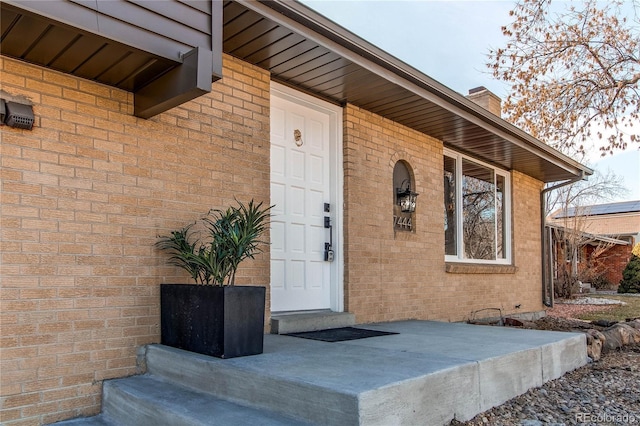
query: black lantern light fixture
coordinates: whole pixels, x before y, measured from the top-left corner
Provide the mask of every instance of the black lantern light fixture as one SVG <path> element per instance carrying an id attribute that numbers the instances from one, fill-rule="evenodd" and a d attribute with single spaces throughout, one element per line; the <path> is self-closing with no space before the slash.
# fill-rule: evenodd
<path id="1" fill-rule="evenodd" d="M 416 199 L 419 194 L 412 191 L 410 181 L 406 179 L 402 182 L 401 187 L 396 189 L 397 202 L 400 207 L 402 212 L 411 213 L 415 212 L 416 204 Z"/>

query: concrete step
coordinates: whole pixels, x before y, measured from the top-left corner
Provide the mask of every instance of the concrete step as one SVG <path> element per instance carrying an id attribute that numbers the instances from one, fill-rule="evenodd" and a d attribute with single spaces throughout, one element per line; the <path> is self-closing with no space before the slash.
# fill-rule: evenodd
<path id="1" fill-rule="evenodd" d="M 261 410 L 241 405 L 177 385 L 149 375 L 145 375 L 106 381 L 103 390 L 103 416 L 114 424 L 125 426 L 149 426 L 168 425 L 175 426 L 234 425 L 248 424 L 269 426 L 284 425 L 306 425 L 304 422 L 265 410 Z"/>
<path id="2" fill-rule="evenodd" d="M 267 365 L 260 367 L 264 359 L 262 355 L 228 359 L 224 360 L 200 355 L 161 345 L 147 346 L 146 359 L 148 373 L 165 381 L 219 398 L 245 405 L 250 405 L 258 410 L 268 410 L 289 418 L 304 419 L 312 424 L 333 425 L 357 425 L 359 421 L 359 396 L 348 388 L 338 389 L 310 383 L 297 377 L 295 369 L 288 370 L 287 374 L 270 372 Z"/>
<path id="3" fill-rule="evenodd" d="M 347 312 L 334 312 L 326 310 L 319 311 L 307 311 L 297 312 L 275 313 L 271 315 L 271 334 L 283 334 L 321 330 L 335 328 L 347 327 L 355 325 L 355 315 Z"/>
<path id="4" fill-rule="evenodd" d="M 103 387 L 103 397 L 102 414 L 91 417 L 74 419 L 56 423 L 55 426 L 222 426 L 252 425 L 269 426 L 310 425 L 308 423 L 298 419 L 281 415 L 264 409 L 258 409 L 235 403 L 171 383 L 150 375 L 144 375 L 105 381 Z"/>
<path id="5" fill-rule="evenodd" d="M 111 420 L 106 418 L 103 414 L 90 417 L 84 417 L 72 419 L 54 423 L 51 425 L 60 426 L 119 426 Z"/>
<path id="6" fill-rule="evenodd" d="M 594 287 L 592 287 L 591 283 L 587 283 L 579 282 L 579 292 L 582 293 L 596 293 L 597 289 Z"/>

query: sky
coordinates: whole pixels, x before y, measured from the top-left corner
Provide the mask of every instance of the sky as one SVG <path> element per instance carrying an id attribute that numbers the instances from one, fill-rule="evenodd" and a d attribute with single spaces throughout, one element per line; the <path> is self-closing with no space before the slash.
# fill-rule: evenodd
<path id="1" fill-rule="evenodd" d="M 464 95 L 472 88 L 483 86 L 505 99 L 509 90 L 508 85 L 493 78 L 486 67 L 487 56 L 491 48 L 503 47 L 507 40 L 502 34 L 501 27 L 510 23 L 509 11 L 513 8 L 514 0 L 476 0 L 472 1 L 451 0 L 300 0 L 305 4 L 330 19 L 404 62 L 414 67 L 448 87 Z M 585 164 L 605 174 L 611 170 L 622 180 L 628 191 L 607 202 L 640 200 L 640 151 L 636 146 L 602 159 L 596 149 L 589 153 Z"/>

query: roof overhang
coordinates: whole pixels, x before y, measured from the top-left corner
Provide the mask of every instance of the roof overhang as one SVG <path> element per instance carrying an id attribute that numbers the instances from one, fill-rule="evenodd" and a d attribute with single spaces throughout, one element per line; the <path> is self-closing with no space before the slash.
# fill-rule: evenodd
<path id="1" fill-rule="evenodd" d="M 583 245 L 591 244 L 590 245 L 602 243 L 613 245 L 632 245 L 629 241 L 622 240 L 611 236 L 594 234 L 581 231 L 574 230 L 574 229 L 558 225 L 548 224 L 544 227 L 556 230 L 563 233 L 567 233 L 578 234 L 583 240 L 582 246 Z M 621 234 L 617 236 L 620 237 L 626 236 L 625 234 Z"/>
<path id="2" fill-rule="evenodd" d="M 148 118 L 211 91 L 211 82 L 221 77 L 222 65 L 221 43 L 222 5 L 215 1 L 192 5 L 175 2 L 149 2 L 105 1 L 81 2 L 62 0 L 3 0 L 0 4 L 0 38 L 2 45 L 2 54 L 118 88 L 134 93 L 134 114 L 139 117 Z"/>
<path id="3" fill-rule="evenodd" d="M 561 181 L 593 174 L 592 170 L 562 154 L 412 67 L 383 51 L 300 3 L 287 0 L 257 1 L 251 0 L 225 1 L 224 13 L 223 51 L 270 71 L 274 80 L 341 105 L 350 103 L 443 141 L 446 146 L 468 153 L 508 170 L 516 170 L 545 182 Z"/>
<path id="4" fill-rule="evenodd" d="M 258 1 L 253 0 L 185 2 L 160 2 L 102 1 L 86 2 L 62 1 L 3 0 L 1 19 L 2 54 L 134 92 L 135 114 L 140 117 L 149 117 L 209 91 L 212 78 L 217 79 L 221 74 L 220 50 L 269 71 L 274 80 L 340 105 L 352 104 L 440 140 L 448 147 L 464 152 L 508 170 L 515 170 L 545 182 L 563 181 L 593 174 L 592 170 L 565 156 L 424 74 L 374 46 L 300 3 L 288 0 Z"/>

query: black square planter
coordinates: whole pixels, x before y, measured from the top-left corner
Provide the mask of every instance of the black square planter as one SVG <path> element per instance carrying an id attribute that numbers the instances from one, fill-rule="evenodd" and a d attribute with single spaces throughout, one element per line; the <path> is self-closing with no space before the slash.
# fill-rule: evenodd
<path id="1" fill-rule="evenodd" d="M 265 301 L 266 287 L 248 286 L 214 286 L 187 284 L 161 284 L 161 344 L 215 357 L 228 358 L 259 354 L 263 353 Z"/>

